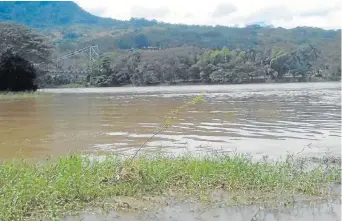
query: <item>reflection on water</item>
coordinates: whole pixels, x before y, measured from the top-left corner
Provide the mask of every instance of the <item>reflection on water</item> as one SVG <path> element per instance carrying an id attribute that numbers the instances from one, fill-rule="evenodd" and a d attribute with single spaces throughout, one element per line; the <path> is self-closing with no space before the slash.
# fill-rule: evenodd
<path id="1" fill-rule="evenodd" d="M 116 221 L 125 220 L 135 221 L 140 220 L 148 221 L 152 220 L 157 221 L 219 221 L 223 220 L 228 221 L 299 221 L 337 221 L 341 220 L 341 209 L 340 202 L 312 202 L 308 203 L 298 204 L 293 207 L 286 208 L 282 207 L 266 208 L 255 205 L 250 206 L 220 207 L 207 208 L 198 204 L 190 203 L 179 203 L 171 204 L 155 212 L 150 212 L 139 215 L 139 214 L 122 214 L 114 212 L 102 213 L 90 213 L 84 212 L 77 216 L 67 216 L 61 220 L 68 221 L 76 221 L 81 220 L 85 221 L 116 220 Z"/>
<path id="2" fill-rule="evenodd" d="M 54 89 L 45 91 L 57 93 L 53 96 L 42 97 L 19 100 L 0 100 L 0 158 L 27 157 L 41 157 L 47 154 L 60 155 L 72 151 L 79 150 L 91 152 L 107 152 L 118 151 L 122 153 L 128 153 L 138 147 L 162 125 L 170 110 L 189 101 L 202 92 L 206 92 L 204 101 L 180 115 L 174 125 L 156 136 L 146 144 L 145 150 L 160 150 L 178 153 L 190 151 L 197 152 L 216 150 L 248 152 L 254 154 L 268 154 L 274 156 L 301 151 L 305 146 L 310 145 L 303 153 L 316 155 L 327 152 L 340 154 L 341 136 L 341 108 L 340 83 L 307 83 L 303 84 L 247 85 L 154 87 L 130 88 Z"/>

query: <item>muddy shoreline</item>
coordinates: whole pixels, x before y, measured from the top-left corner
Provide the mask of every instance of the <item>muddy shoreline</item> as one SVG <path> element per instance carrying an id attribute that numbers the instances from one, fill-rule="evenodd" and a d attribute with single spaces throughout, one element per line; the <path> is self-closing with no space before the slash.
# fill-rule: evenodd
<path id="1" fill-rule="evenodd" d="M 136 221 L 140 220 L 149 221 L 202 221 L 212 220 L 239 221 L 266 221 L 299 220 L 308 221 L 315 220 L 336 221 L 341 220 L 341 199 L 297 199 L 296 203 L 279 205 L 255 205 L 229 206 L 217 204 L 213 205 L 207 205 L 194 201 L 189 200 L 177 201 L 178 200 L 170 201 L 163 206 L 158 206 L 153 209 L 143 207 L 139 210 L 135 211 L 122 209 L 117 211 L 100 208 L 89 211 L 84 211 L 76 215 L 67 215 L 61 218 L 62 221 L 95 221 L 114 220 L 119 221 L 123 220 Z M 142 202 L 137 201 L 133 204 L 138 205 Z M 148 203 L 145 202 L 145 206 L 149 207 Z"/>

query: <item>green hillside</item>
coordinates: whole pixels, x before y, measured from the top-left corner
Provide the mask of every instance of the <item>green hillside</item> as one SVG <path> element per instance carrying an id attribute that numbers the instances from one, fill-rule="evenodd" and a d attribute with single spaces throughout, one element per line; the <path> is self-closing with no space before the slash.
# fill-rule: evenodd
<path id="1" fill-rule="evenodd" d="M 128 21 L 123 21 L 98 17 L 87 12 L 72 2 L 0 2 L 0 21 L 22 24 L 34 29 L 47 37 L 54 45 L 53 58 L 90 45 L 98 45 L 102 57 L 99 64 L 106 73 L 101 72 L 93 73 L 97 86 L 112 86 L 126 84 L 150 84 L 184 82 L 227 83 L 235 83 L 259 81 L 283 81 L 284 76 L 291 75 L 296 81 L 327 80 L 339 80 L 341 75 L 341 30 L 328 30 L 312 27 L 300 27 L 289 29 L 252 25 L 242 28 L 218 26 L 181 25 L 170 24 L 141 18 L 133 18 Z M 77 58 L 74 62 L 69 61 L 68 68 L 73 65 L 85 67 L 89 65 L 81 58 Z M 148 52 L 144 49 L 152 47 L 159 50 Z M 61 82 L 73 83 L 65 79 Z"/>
<path id="2" fill-rule="evenodd" d="M 65 26 L 79 24 L 95 25 L 106 26 L 112 25 L 116 23 L 116 21 L 112 19 L 103 18 L 95 16 L 87 12 L 81 8 L 75 3 L 70 1 L 2 1 L 0 4 L 0 20 L 3 21 L 19 23 L 24 24 L 31 27 L 40 28 L 46 27 L 51 28 L 58 26 Z"/>
<path id="3" fill-rule="evenodd" d="M 46 34 L 63 48 L 77 48 L 83 44 L 98 44 L 103 51 L 111 50 L 115 48 L 124 49 L 148 47 L 147 46 L 166 48 L 188 45 L 196 46 L 204 48 L 213 48 L 218 49 L 225 46 L 231 49 L 238 48 L 245 49 L 250 48 L 259 49 L 276 46 L 291 48 L 306 44 L 321 44 L 329 41 L 340 42 L 341 36 L 341 30 L 324 30 L 319 28 L 307 27 L 300 27 L 292 29 L 288 29 L 267 27 L 262 27 L 258 25 L 252 25 L 245 28 L 238 28 L 218 26 L 214 27 L 209 26 L 187 25 L 176 25 L 142 19 L 133 18 L 128 21 L 123 21 L 98 17 L 93 15 L 79 7 L 76 3 L 69 1 L 64 2 L 28 1 L 23 2 L 13 1 L 0 2 L 0 21 L 12 22 L 26 25 L 33 28 L 37 28 Z"/>

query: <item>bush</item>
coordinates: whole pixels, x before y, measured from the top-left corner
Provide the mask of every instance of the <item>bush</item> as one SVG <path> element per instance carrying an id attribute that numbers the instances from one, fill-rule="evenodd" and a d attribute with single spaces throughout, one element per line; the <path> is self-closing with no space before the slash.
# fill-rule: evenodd
<path id="1" fill-rule="evenodd" d="M 35 69 L 31 63 L 20 56 L 11 52 L 12 51 L 6 51 L 0 58 L 0 91 L 37 91 L 36 79 L 37 75 Z"/>

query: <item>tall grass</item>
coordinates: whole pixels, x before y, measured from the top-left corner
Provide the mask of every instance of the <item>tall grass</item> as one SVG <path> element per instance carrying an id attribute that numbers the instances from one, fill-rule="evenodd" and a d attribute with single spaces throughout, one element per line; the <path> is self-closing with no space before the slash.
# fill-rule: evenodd
<path id="1" fill-rule="evenodd" d="M 64 211 L 74 211 L 99 200 L 114 196 L 123 196 L 140 197 L 146 195 L 166 194 L 171 191 L 181 194 L 188 194 L 199 197 L 220 186 L 229 193 L 242 192 L 260 197 L 272 194 L 278 196 L 289 194 L 300 194 L 322 196 L 327 194 L 329 184 L 340 182 L 340 169 L 329 167 L 325 170 L 325 165 L 321 164 L 315 169 L 307 170 L 302 166 L 298 166 L 298 161 L 290 158 L 285 161 L 270 162 L 272 161 L 253 162 L 250 158 L 240 155 L 232 156 L 220 155 L 197 158 L 191 156 L 169 157 L 160 155 L 152 157 L 142 156 L 129 160 L 113 156 L 109 156 L 101 160 L 93 160 L 77 155 L 73 155 L 66 157 L 61 157 L 57 161 L 46 164 L 31 164 L 22 160 L 8 161 L 0 164 L 0 220 L 21 220 L 27 217 L 55 212 L 60 213 Z"/>
<path id="2" fill-rule="evenodd" d="M 47 96 L 48 95 L 47 93 L 35 92 L 0 92 L 0 100 L 10 99 L 8 100 L 15 99 L 19 99 L 34 98 L 43 96 Z"/>

